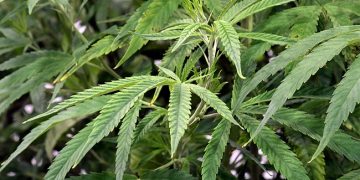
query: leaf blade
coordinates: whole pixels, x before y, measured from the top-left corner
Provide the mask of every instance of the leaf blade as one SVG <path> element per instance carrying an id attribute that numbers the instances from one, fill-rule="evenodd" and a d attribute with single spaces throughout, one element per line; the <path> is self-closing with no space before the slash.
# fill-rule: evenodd
<path id="1" fill-rule="evenodd" d="M 184 84 L 180 83 L 174 85 L 173 90 L 171 91 L 169 103 L 168 116 L 170 130 L 171 144 L 171 155 L 173 158 L 176 151 L 181 138 L 184 134 L 190 119 L 191 107 L 191 95 L 190 88 Z"/>

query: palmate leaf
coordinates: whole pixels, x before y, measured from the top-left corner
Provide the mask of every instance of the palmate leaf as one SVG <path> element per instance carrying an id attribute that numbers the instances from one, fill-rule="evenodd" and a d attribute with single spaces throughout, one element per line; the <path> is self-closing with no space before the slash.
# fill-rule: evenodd
<path id="1" fill-rule="evenodd" d="M 266 42 L 273 44 L 286 45 L 290 45 L 297 42 L 289 38 L 273 34 L 263 33 L 252 32 L 250 33 L 238 33 L 238 36 L 244 38 L 246 38 L 258 40 Z"/>
<path id="2" fill-rule="evenodd" d="M 350 172 L 339 178 L 336 180 L 358 180 L 360 176 L 360 169 L 355 170 L 351 171 Z"/>
<path id="3" fill-rule="evenodd" d="M 144 80 L 145 79 L 153 80 L 158 79 L 163 77 L 143 76 L 134 76 L 127 78 L 118 80 L 106 83 L 86 90 L 78 93 L 72 96 L 68 99 L 60 103 L 48 111 L 39 115 L 36 116 L 26 121 L 27 122 L 39 119 L 58 112 L 64 109 L 72 106 L 76 104 L 92 98 L 98 96 L 99 96 L 113 92 L 124 88 L 135 84 L 140 81 Z M 164 80 L 166 79 L 165 77 Z"/>
<path id="4" fill-rule="evenodd" d="M 138 101 L 131 110 L 127 113 L 122 122 L 118 136 L 117 142 L 116 159 L 115 169 L 116 175 L 116 179 L 118 180 L 122 180 L 126 168 L 126 164 L 128 160 L 131 146 L 134 135 L 135 126 L 138 118 L 141 105 L 140 101 Z"/>
<path id="5" fill-rule="evenodd" d="M 247 17 L 256 13 L 272 7 L 288 3 L 295 0 L 261 0 L 249 6 L 245 9 L 241 11 L 238 11 L 238 12 L 234 18 L 230 21 L 231 24 L 235 24 L 241 20 Z"/>
<path id="6" fill-rule="evenodd" d="M 205 153 L 203 159 L 204 159 L 202 165 L 201 171 L 202 177 L 203 180 L 214 180 L 216 179 L 216 175 L 220 166 L 222 157 L 226 147 L 229 137 L 231 126 L 231 122 L 230 122 L 226 120 L 221 120 L 217 126 L 216 126 L 212 135 L 212 137 L 205 149 Z"/>
<path id="7" fill-rule="evenodd" d="M 187 85 L 180 83 L 176 83 L 178 84 L 175 84 L 171 92 L 170 96 L 168 114 L 169 126 L 170 130 L 171 144 L 171 155 L 173 158 L 176 151 L 181 138 L 184 134 L 190 119 L 191 107 L 191 94 L 190 89 Z"/>
<path id="8" fill-rule="evenodd" d="M 320 141 L 323 129 L 324 129 L 324 125 L 322 120 L 315 117 L 304 112 L 293 109 L 282 108 L 273 115 L 273 119 L 279 123 L 287 126 L 308 136 L 317 141 Z M 360 154 L 358 153 L 360 150 L 360 141 L 356 140 L 351 136 L 344 133 L 338 130 L 333 137 L 327 145 L 330 149 L 339 154 L 344 156 L 348 159 L 355 162 L 360 163 Z M 267 108 L 266 106 L 251 106 L 251 107 L 243 109 L 243 112 L 259 114 L 263 114 Z"/>
<path id="9" fill-rule="evenodd" d="M 335 133 L 340 127 L 343 121 L 347 120 L 349 114 L 353 111 L 355 107 L 360 101 L 360 93 L 359 95 L 360 87 L 360 57 L 358 57 L 351 65 L 349 69 L 345 74 L 344 77 L 338 85 L 334 92 L 330 102 L 330 106 L 328 107 L 327 114 L 325 120 L 325 125 L 323 134 L 318 148 L 312 157 L 314 158 L 321 153 Z"/>
<path id="10" fill-rule="evenodd" d="M 333 57 L 337 55 L 350 43 L 355 40 L 359 39 L 360 31 L 346 34 L 332 39 L 320 45 L 314 49 L 311 53 L 307 55 L 303 58 L 283 81 L 278 87 L 273 95 L 267 111 L 264 115 L 264 117 L 254 135 L 255 136 L 259 133 L 261 129 L 280 107 L 281 108 L 288 98 L 292 97 L 296 90 L 298 89 L 314 74 L 329 61 L 333 59 Z"/>
<path id="11" fill-rule="evenodd" d="M 170 1 L 166 0 L 153 0 L 148 6 L 142 17 L 140 18 L 135 30 L 136 33 L 143 34 L 153 33 L 160 29 L 169 19 L 178 6 L 181 2 L 181 0 L 174 0 Z M 147 41 L 137 36 L 132 36 L 131 41 L 130 39 L 129 45 L 125 53 L 121 59 L 115 67 L 119 67 L 144 45 L 148 42 Z"/>
<path id="12" fill-rule="evenodd" d="M 66 145 L 60 152 L 51 165 L 48 172 L 45 176 L 45 179 L 54 179 L 59 180 L 64 178 L 71 167 L 75 166 L 96 143 L 106 136 L 119 124 L 121 120 L 126 114 L 134 104 L 141 97 L 149 90 L 157 86 L 158 85 L 166 82 L 167 81 L 160 77 L 159 78 L 149 79 L 144 79 L 136 84 L 127 88 L 122 91 L 111 96 L 111 100 L 104 106 L 100 112 L 100 115 L 98 116 L 70 140 Z"/>
<path id="13" fill-rule="evenodd" d="M 275 168 L 278 171 L 286 178 L 290 180 L 304 179 L 310 179 L 307 175 L 306 171 L 303 166 L 302 163 L 290 149 L 289 146 L 284 143 L 270 128 L 264 127 L 261 131 L 261 133 L 256 136 L 253 136 L 259 123 L 256 119 L 246 115 L 239 115 L 239 118 L 246 129 L 250 134 L 258 148 L 260 148 L 267 157 L 269 161 Z"/>
<path id="14" fill-rule="evenodd" d="M 234 28 L 231 24 L 225 21 L 219 20 L 221 21 L 215 21 L 214 23 L 220 39 L 222 44 L 224 47 L 225 53 L 229 58 L 231 62 L 235 65 L 236 69 L 236 71 L 239 77 L 244 79 L 245 78 L 242 74 L 241 67 L 241 63 L 240 44 L 239 37 Z"/>
<path id="15" fill-rule="evenodd" d="M 231 112 L 224 102 L 221 100 L 213 93 L 207 89 L 203 87 L 196 85 L 191 84 L 187 84 L 187 86 L 189 86 L 192 92 L 196 94 L 198 96 L 211 107 L 217 111 L 223 118 L 238 126 L 240 126 L 238 122 L 234 119 Z"/>
<path id="16" fill-rule="evenodd" d="M 160 108 L 153 111 L 148 114 L 140 121 L 135 130 L 134 140 L 133 143 L 135 143 L 145 136 L 144 135 L 150 130 L 150 129 L 161 117 L 166 115 L 167 114 L 167 110 L 162 108 Z"/>
<path id="17" fill-rule="evenodd" d="M 299 41 L 293 45 L 288 49 L 284 51 L 272 61 L 257 71 L 255 75 L 244 82 L 244 84 L 238 94 L 236 102 L 234 103 L 233 110 L 237 110 L 241 103 L 250 92 L 256 88 L 258 84 L 259 84 L 266 79 L 280 70 L 285 68 L 289 63 L 305 55 L 314 47 L 320 43 L 327 40 L 345 33 L 358 30 L 360 29 L 360 26 L 349 26 L 345 27 L 340 27 L 327 30 L 321 32 L 309 37 Z"/>
<path id="18" fill-rule="evenodd" d="M 91 99 L 90 99 L 67 109 L 54 116 L 47 120 L 43 122 L 38 126 L 31 130 L 31 132 L 25 136 L 23 140 L 17 148 L 10 156 L 8 159 L 1 164 L 3 166 L 0 168 L 0 172 L 17 156 L 22 152 L 33 142 L 39 137 L 55 125 L 67 120 L 78 117 L 83 117 L 96 112 L 100 110 L 105 104 L 109 99 L 109 97 L 107 96 L 102 96 Z"/>

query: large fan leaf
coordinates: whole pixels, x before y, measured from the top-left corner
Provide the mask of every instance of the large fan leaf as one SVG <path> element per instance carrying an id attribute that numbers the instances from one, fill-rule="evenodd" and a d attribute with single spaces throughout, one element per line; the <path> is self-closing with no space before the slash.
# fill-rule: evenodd
<path id="1" fill-rule="evenodd" d="M 224 47 L 225 52 L 233 64 L 235 65 L 237 73 L 240 77 L 244 79 L 244 78 L 243 74 L 242 76 L 241 65 L 240 44 L 239 37 L 234 28 L 231 24 L 225 21 L 220 20 L 214 22 L 217 31 L 222 44 Z"/>
<path id="2" fill-rule="evenodd" d="M 314 74 L 329 61 L 333 59 L 333 57 L 337 55 L 351 42 L 355 40 L 360 40 L 359 36 L 360 32 L 353 32 L 335 38 L 323 43 L 316 48 L 309 54 L 304 57 L 302 61 L 297 64 L 297 65 L 283 81 L 277 89 L 272 97 L 269 107 L 267 111 L 264 115 L 264 117 L 257 130 L 253 135 L 256 136 L 275 112 L 285 103 L 288 98 L 292 97 L 296 90 L 298 89 Z"/>
<path id="3" fill-rule="evenodd" d="M 317 150 L 312 157 L 314 158 L 321 153 L 321 152 L 326 146 L 335 133 L 340 127 L 343 121 L 347 120 L 349 115 L 355 108 L 356 104 L 360 102 L 360 57 L 355 60 L 346 73 L 336 89 L 335 89 L 333 97 L 331 98 L 330 105 L 327 111 L 327 115 L 325 119 L 325 125 L 323 135 Z"/>
<path id="4" fill-rule="evenodd" d="M 259 123 L 256 119 L 246 115 L 241 115 L 239 118 L 247 130 L 250 134 L 250 136 L 254 138 L 254 143 L 260 148 L 267 157 L 270 163 L 274 165 L 275 169 L 288 179 L 291 180 L 303 179 L 304 180 L 309 178 L 301 162 L 285 143 L 269 128 L 265 127 L 261 130 L 261 133 L 256 136 L 253 136 Z"/>
<path id="5" fill-rule="evenodd" d="M 157 79 L 149 79 L 143 80 L 134 85 L 127 88 L 122 91 L 111 96 L 111 100 L 106 104 L 100 112 L 100 115 L 97 117 L 70 140 L 65 147 L 64 147 L 51 165 L 48 172 L 45 177 L 47 179 L 63 179 L 72 166 L 75 166 L 96 143 L 106 136 L 119 124 L 121 120 L 139 98 L 147 91 L 155 87 L 160 84 L 166 82 L 161 78 Z"/>
<path id="6" fill-rule="evenodd" d="M 169 19 L 178 6 L 181 2 L 181 0 L 174 0 L 170 1 L 166 0 L 153 0 L 149 5 L 141 18 L 140 18 L 135 30 L 136 33 L 143 34 L 153 33 L 160 29 Z M 147 41 L 138 36 L 132 36 L 131 40 L 130 40 L 128 48 L 124 55 L 116 66 L 117 68 L 121 65 L 127 60 L 138 50 L 147 43 Z"/>
<path id="7" fill-rule="evenodd" d="M 1 171 L 17 156 L 27 148 L 30 144 L 56 124 L 58 124 L 66 120 L 67 120 L 78 117 L 83 117 L 98 111 L 102 108 L 109 99 L 110 98 L 106 96 L 102 96 L 100 97 L 96 97 L 96 98 L 85 101 L 82 103 L 75 106 L 71 107 L 64 111 L 52 117 L 46 121 L 43 122 L 38 126 L 31 130 L 31 132 L 25 136 L 23 140 L 17 148 L 10 156 L 7 160 L 2 163 L 2 166 L 0 170 Z"/>
<path id="8" fill-rule="evenodd" d="M 224 151 L 228 141 L 231 127 L 231 122 L 230 122 L 226 120 L 221 120 L 219 124 L 216 127 L 212 135 L 212 137 L 205 149 L 205 153 L 203 159 L 204 159 L 202 165 L 202 179 L 205 180 L 214 180 L 216 179 L 216 175 L 220 166 Z"/>
<path id="9" fill-rule="evenodd" d="M 181 138 L 184 134 L 186 129 L 189 122 L 191 110 L 191 94 L 190 89 L 187 85 L 180 83 L 174 85 L 173 90 L 171 91 L 169 107 L 168 112 L 168 117 L 170 130 L 171 144 L 171 156 L 173 157 L 176 151 Z"/>
<path id="10" fill-rule="evenodd" d="M 126 168 L 126 164 L 128 160 L 130 150 L 132 142 L 134 135 L 135 126 L 139 115 L 139 111 L 141 107 L 141 105 L 140 101 L 138 101 L 131 110 L 127 113 L 122 122 L 118 136 L 117 143 L 116 160 L 115 169 L 116 175 L 116 179 L 121 180 L 123 179 L 123 176 Z"/>
<path id="11" fill-rule="evenodd" d="M 285 68 L 289 63 L 305 55 L 313 48 L 320 43 L 327 40 L 348 32 L 359 30 L 360 26 L 350 26 L 346 27 L 341 27 L 323 31 L 300 41 L 293 45 L 288 49 L 284 51 L 272 61 L 259 70 L 253 77 L 245 81 L 243 86 L 240 92 L 234 105 L 233 110 L 237 110 L 241 103 L 250 92 L 256 88 L 258 84 L 259 84 L 266 79 L 280 70 Z"/>
<path id="12" fill-rule="evenodd" d="M 234 124 L 240 126 L 236 120 L 233 117 L 231 112 L 224 102 L 218 98 L 215 94 L 203 87 L 196 85 L 190 84 L 186 85 L 189 86 L 192 92 L 193 92 L 198 96 L 210 106 L 216 110 L 222 117 Z"/>
<path id="13" fill-rule="evenodd" d="M 92 98 L 98 96 L 99 96 L 113 92 L 124 88 L 135 84 L 140 81 L 144 80 L 145 79 L 153 80 L 158 79 L 167 79 L 162 77 L 144 76 L 134 76 L 132 77 L 131 77 L 114 81 L 98 86 L 88 89 L 72 96 L 68 99 L 60 103 L 48 111 L 44 113 L 27 120 L 27 122 L 30 121 L 36 120 L 40 118 L 45 117 L 54 113 L 61 111 L 61 110 L 72 106 L 76 104 Z"/>
<path id="14" fill-rule="evenodd" d="M 292 109 L 288 109 L 282 108 L 273 115 L 273 119 L 278 122 L 289 127 L 306 135 L 319 142 L 321 138 L 322 131 L 324 127 L 323 121 L 301 111 L 296 110 Z M 360 163 L 360 154 L 358 153 L 360 150 L 360 141 L 355 140 L 352 136 L 346 134 L 338 130 L 330 141 L 327 146 L 332 150 L 346 157 L 350 160 Z M 267 107 L 252 106 L 251 109 L 256 110 L 254 111 L 247 108 L 244 109 L 244 112 L 249 112 L 257 114 L 262 114 L 266 111 Z"/>

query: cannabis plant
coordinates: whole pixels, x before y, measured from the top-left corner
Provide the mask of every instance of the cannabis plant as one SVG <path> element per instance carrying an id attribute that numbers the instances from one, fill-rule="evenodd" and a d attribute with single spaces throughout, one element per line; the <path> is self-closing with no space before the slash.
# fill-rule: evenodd
<path id="1" fill-rule="evenodd" d="M 360 24 L 360 0 L 185 0 L 109 1 L 27 0 L 1 0 L 0 39 L 0 77 L 0 112 L 3 116 L 1 130 L 11 132 L 2 134 L 1 144 L 6 144 L 15 126 L 19 134 L 28 133 L 14 151 L 8 150 L 0 169 L 3 177 L 14 176 L 8 172 L 23 172 L 18 178 L 31 177 L 37 179 L 116 179 L 259 179 L 263 178 L 299 180 L 312 179 L 355 179 L 360 177 L 360 135 L 359 110 L 356 106 L 360 101 Z M 22 153 L 34 148 L 38 158 L 45 159 L 45 169 L 30 172 L 20 169 L 20 158 L 27 159 Z M 35 113 L 25 113 L 18 108 L 29 102 L 35 107 Z M 80 166 L 89 169 L 92 173 L 77 177 Z M 74 136 L 69 139 L 62 135 L 70 131 Z M 60 102 L 56 100 L 59 96 L 67 98 Z M 62 149 L 59 153 L 54 153 L 57 147 Z"/>

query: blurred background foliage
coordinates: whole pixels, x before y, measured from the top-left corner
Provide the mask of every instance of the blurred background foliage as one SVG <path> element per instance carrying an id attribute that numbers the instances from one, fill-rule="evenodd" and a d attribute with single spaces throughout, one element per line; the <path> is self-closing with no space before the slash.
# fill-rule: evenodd
<path id="1" fill-rule="evenodd" d="M 40 0 L 30 15 L 26 0 L 3 0 L 0 4 L 0 63 L 21 54 L 46 50 L 55 50 L 70 54 L 74 57 L 82 55 L 87 48 L 97 40 L 107 35 L 117 35 L 119 29 L 129 17 L 144 1 L 138 0 Z M 170 41 L 156 41 L 149 43 L 129 61 L 123 66 L 115 70 L 112 69 L 124 53 L 123 49 L 116 50 L 83 66 L 64 82 L 55 84 L 51 77 L 33 87 L 29 87 L 29 93 L 26 92 L 7 109 L 0 117 L 0 161 L 5 160 L 17 146 L 19 142 L 37 123 L 22 124 L 23 121 L 41 112 L 75 93 L 116 78 L 142 74 L 152 74 L 156 73 L 155 64 L 159 62 L 170 45 Z M 288 4 L 263 11 L 253 16 L 252 25 L 254 30 L 286 36 L 298 40 L 323 30 L 341 25 L 360 24 L 359 14 L 347 13 L 342 9 L 332 8 L 325 5 L 332 0 L 299 0 Z M 162 126 L 156 126 L 151 129 L 151 135 L 134 144 L 130 159 L 130 171 L 137 174 L 143 174 L 149 170 L 162 169 L 174 166 L 199 177 L 202 156 L 215 123 L 201 121 L 198 126 L 189 128 L 197 133 L 187 133 L 183 138 L 184 145 L 183 150 L 184 158 L 172 163 L 169 153 L 170 136 L 167 129 Z M 53 158 L 71 137 L 79 131 L 94 115 L 69 120 L 56 126 L 34 143 L 1 173 L 0 179 L 42 179 Z M 345 49 L 342 54 L 317 73 L 298 93 L 300 98 L 304 94 L 315 98 L 290 100 L 287 105 L 315 115 L 323 119 L 335 84 L 340 81 L 347 67 L 355 58 L 360 48 L 357 44 Z M 240 144 L 247 141 L 249 137 L 239 136 L 239 132 L 231 132 L 230 139 L 237 140 L 227 145 L 218 179 L 243 179 L 259 173 L 258 179 L 282 179 L 281 175 L 274 172 L 261 151 L 253 145 L 239 152 Z M 115 155 L 115 142 L 116 134 L 112 133 L 109 137 L 97 144 L 85 157 L 76 168 L 72 169 L 69 175 L 75 176 L 92 172 L 110 172 L 93 178 L 112 179 Z M 244 47 L 243 62 L 248 63 L 245 74 L 251 74 L 257 69 L 268 63 L 275 56 L 284 50 L 284 46 L 272 45 L 263 42 L 243 40 Z M 326 179 L 333 179 L 353 169 L 359 168 L 359 165 L 326 149 L 325 154 L 326 167 Z M 302 138 L 302 135 L 273 122 L 273 126 L 279 136 L 292 145 L 292 149 L 298 154 L 310 157 L 312 153 L 304 152 L 304 148 L 317 148 L 313 140 Z M 224 100 L 230 100 L 233 77 L 232 67 L 221 58 L 218 64 L 223 70 L 219 72 L 222 82 L 226 81 L 219 95 Z M 357 108 L 342 129 L 356 138 L 360 138 L 360 108 Z M 277 74 L 259 86 L 253 94 L 258 94 L 277 87 L 283 78 L 293 67 L 289 65 L 285 71 Z M 161 91 L 159 98 L 159 104 L 165 107 L 168 101 L 169 93 L 166 89 Z M 13 72 L 13 69 L 4 69 L 0 69 L 1 79 Z M 239 25 L 238 29 L 248 28 L 248 19 Z M 173 19 L 182 17 L 183 13 L 180 8 Z M 7 89 L 0 89 L 0 97 L 6 93 Z M 257 163 L 270 171 L 264 172 Z M 43 71 L 48 67 L 45 65 L 37 71 Z M 141 116 L 147 113 L 146 109 L 141 111 Z M 53 71 L 63 71 L 62 66 Z M 74 60 L 69 56 L 69 61 Z"/>

